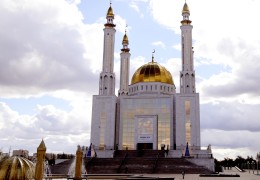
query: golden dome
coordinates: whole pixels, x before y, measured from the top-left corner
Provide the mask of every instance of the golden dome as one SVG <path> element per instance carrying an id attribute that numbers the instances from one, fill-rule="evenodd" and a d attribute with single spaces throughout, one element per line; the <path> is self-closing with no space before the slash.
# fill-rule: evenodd
<path id="1" fill-rule="evenodd" d="M 114 16 L 113 10 L 111 6 L 110 6 L 107 12 L 107 16 Z"/>
<path id="2" fill-rule="evenodd" d="M 122 44 L 127 43 L 125 44 L 129 44 L 128 38 L 126 34 L 125 34 L 123 38 Z"/>
<path id="3" fill-rule="evenodd" d="M 186 13 L 190 14 L 189 8 L 186 2 L 185 3 L 183 7 L 182 14 Z"/>
<path id="4" fill-rule="evenodd" d="M 141 82 L 158 82 L 170 84 L 174 84 L 171 74 L 167 69 L 156 62 L 154 62 L 152 61 L 140 67 L 134 74 L 132 78 L 131 84 L 133 84 Z"/>
<path id="5" fill-rule="evenodd" d="M 14 156 L 15 157 L 6 158 L 2 158 L 4 159 L 0 160 L 0 179 L 4 179 L 8 180 L 8 179 L 12 180 L 15 179 L 34 179 L 35 168 L 33 163 L 27 159 L 26 158 Z"/>

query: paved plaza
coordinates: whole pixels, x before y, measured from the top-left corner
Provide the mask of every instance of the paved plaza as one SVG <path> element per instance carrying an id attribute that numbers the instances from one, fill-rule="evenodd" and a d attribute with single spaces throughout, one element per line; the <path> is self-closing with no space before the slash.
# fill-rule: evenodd
<path id="1" fill-rule="evenodd" d="M 241 172 L 238 171 L 234 168 L 230 169 L 232 170 L 226 170 L 219 174 L 230 174 L 235 175 L 237 174 L 241 176 L 239 177 L 200 177 L 199 174 L 186 174 L 184 178 L 186 180 L 260 180 L 260 170 L 258 175 L 257 176 L 257 171 L 255 169 L 254 174 L 252 170 L 249 170 L 251 171 Z M 113 174 L 115 175 L 100 175 L 96 175 L 86 178 L 89 180 L 98 180 L 96 179 L 103 180 L 110 180 L 125 179 L 133 177 L 135 177 L 135 179 L 140 179 L 138 178 L 139 176 L 141 180 L 142 179 L 145 177 L 150 177 L 154 179 L 161 178 L 173 178 L 176 180 L 183 180 L 183 176 L 180 174 L 151 174 L 135 175 L 129 176 L 129 174 L 124 176 L 122 173 L 119 177 L 118 174 Z"/>
<path id="2" fill-rule="evenodd" d="M 251 169 L 249 174 L 249 171 L 244 172 L 240 172 L 235 169 L 235 168 L 230 169 L 232 170 L 226 170 L 221 174 L 231 174 L 235 175 L 236 174 L 240 175 L 240 177 L 200 177 L 199 174 L 186 174 L 184 179 L 187 180 L 260 180 L 260 169 L 257 176 L 257 170 L 254 171 L 254 175 L 252 170 Z M 176 180 L 182 180 L 183 178 L 181 174 L 164 174 L 160 175 L 156 174 L 158 175 L 148 175 L 151 177 L 174 177 L 175 179 Z"/>

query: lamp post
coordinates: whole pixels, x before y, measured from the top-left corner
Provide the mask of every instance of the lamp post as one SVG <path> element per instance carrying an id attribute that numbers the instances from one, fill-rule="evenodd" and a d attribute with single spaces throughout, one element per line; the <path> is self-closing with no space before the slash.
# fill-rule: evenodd
<path id="1" fill-rule="evenodd" d="M 250 170 L 249 166 L 250 162 L 248 160 L 247 163 L 247 167 L 249 171 L 250 174 Z"/>
<path id="2" fill-rule="evenodd" d="M 253 173 L 254 174 L 255 165 L 255 161 L 252 161 L 252 165 Z"/>
<path id="3" fill-rule="evenodd" d="M 260 152 L 258 153 L 257 154 L 256 159 L 257 163 L 256 161 L 257 165 L 257 174 L 258 176 L 258 171 L 260 158 Z"/>

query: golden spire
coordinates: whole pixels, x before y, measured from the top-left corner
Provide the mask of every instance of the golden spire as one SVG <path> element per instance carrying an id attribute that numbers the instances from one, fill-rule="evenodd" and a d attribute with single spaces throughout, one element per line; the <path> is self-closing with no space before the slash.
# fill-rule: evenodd
<path id="1" fill-rule="evenodd" d="M 185 0 L 185 4 L 184 4 L 182 12 L 183 20 L 181 22 L 182 25 L 190 25 L 192 21 L 190 20 L 189 19 L 190 13 L 189 8 L 186 2 L 186 0 Z"/>
<path id="2" fill-rule="evenodd" d="M 190 14 L 189 8 L 186 2 L 186 0 L 185 1 L 185 3 L 183 7 L 182 14 L 186 13 L 189 14 Z"/>
<path id="3" fill-rule="evenodd" d="M 123 38 L 122 44 L 129 44 L 129 42 L 128 37 L 126 33 L 127 31 L 125 29 L 125 34 Z M 127 25 L 126 26 L 127 28 Z"/>
<path id="4" fill-rule="evenodd" d="M 37 160 L 35 170 L 35 180 L 42 180 L 44 176 L 44 167 L 45 161 L 46 147 L 44 142 L 43 139 L 42 140 L 38 148 L 37 149 Z"/>
<path id="5" fill-rule="evenodd" d="M 154 58 L 155 48 L 152 53 L 152 63 L 154 63 Z"/>
<path id="6" fill-rule="evenodd" d="M 44 144 L 43 138 L 38 148 L 41 149 L 46 149 L 45 142 Z"/>
<path id="7" fill-rule="evenodd" d="M 82 170 L 82 164 L 83 152 L 80 146 L 78 144 L 78 147 L 76 153 L 76 158 L 75 171 L 75 175 L 74 179 L 77 180 L 83 179 L 81 178 Z"/>
<path id="8" fill-rule="evenodd" d="M 110 6 L 107 12 L 107 16 L 111 16 L 114 17 L 114 15 L 113 10 L 111 5 L 112 3 L 110 0 Z"/>

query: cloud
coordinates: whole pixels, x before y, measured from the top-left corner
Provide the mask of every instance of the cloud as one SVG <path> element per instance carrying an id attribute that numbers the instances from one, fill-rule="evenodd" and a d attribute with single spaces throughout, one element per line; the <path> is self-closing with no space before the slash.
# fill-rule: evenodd
<path id="1" fill-rule="evenodd" d="M 139 13 L 140 11 L 139 7 L 137 5 L 137 3 L 136 5 L 133 1 L 130 5 L 130 7 L 134 9 L 135 11 Z"/>
<path id="2" fill-rule="evenodd" d="M 213 154 L 218 160 L 223 159 L 226 157 L 232 158 L 236 158 L 239 155 L 246 158 L 247 156 L 252 155 L 256 155 L 260 147 L 258 141 L 257 137 L 260 135 L 260 132 L 255 133 L 247 131 L 226 131 L 215 129 L 204 129 L 201 134 L 203 143 L 202 146 L 206 146 L 209 144 L 213 145 L 212 146 Z"/>
<path id="3" fill-rule="evenodd" d="M 129 75 L 130 79 L 138 68 L 145 64 L 145 57 L 141 56 L 136 56 L 138 57 L 131 58 L 130 63 L 130 77 Z M 131 82 L 131 79 L 130 80 Z"/>
<path id="4" fill-rule="evenodd" d="M 43 90 L 49 91 L 66 88 L 79 91 L 87 91 L 89 90 L 86 82 L 95 84 L 98 76 L 95 74 L 97 70 L 96 66 L 102 61 L 102 52 L 103 34 L 102 30 L 103 24 L 99 23 L 89 24 L 83 24 L 83 16 L 77 7 L 75 1 L 68 2 L 59 0 L 54 2 L 49 0 L 45 1 L 41 0 L 34 3 L 27 3 L 25 0 L 14 3 L 7 1 L 1 1 L 1 16 L 6 18 L 0 22 L 1 27 L 5 27 L 0 30 L 0 46 L 3 51 L 0 56 L 0 78 L 1 94 L 11 95 L 12 94 L 33 94 L 38 93 Z"/>
<path id="5" fill-rule="evenodd" d="M 214 104 L 212 103 L 201 104 L 201 120 L 202 128 L 207 129 L 216 129 L 228 131 L 241 130 L 245 130 L 253 132 L 260 132 L 260 123 L 258 119 L 258 117 L 256 113 L 260 107 L 260 105 L 242 103 L 238 101 L 228 102 L 219 101 L 219 102 Z"/>
<path id="6" fill-rule="evenodd" d="M 149 1 L 147 0 L 131 0 L 129 4 L 129 6 L 133 9 L 138 13 L 139 13 L 141 17 L 144 17 L 144 13 L 142 13 L 139 6 L 140 6 L 140 3 L 146 3 Z"/>
<path id="7" fill-rule="evenodd" d="M 155 41 L 157 42 L 152 42 L 153 47 L 154 46 L 157 46 L 163 48 L 167 47 L 166 46 L 162 41 Z"/>
<path id="8" fill-rule="evenodd" d="M 18 2 L 8 1 L 0 1 L 1 17 L 6 17 L 0 22 L 1 26 L 6 28 L 0 28 L 0 46 L 3 51 L 0 55 L 0 93 L 2 98 L 15 97 L 15 103 L 21 103 L 18 98 L 33 97 L 40 98 L 47 95 L 58 98 L 67 100 L 72 110 L 66 111 L 58 108 L 50 104 L 45 105 L 35 104 L 32 115 L 19 113 L 4 103 L 0 102 L 0 127 L 1 147 L 6 153 L 11 145 L 11 149 L 27 149 L 31 153 L 35 152 L 42 138 L 45 140 L 48 152 L 71 152 L 72 149 L 76 149 L 77 144 L 89 145 L 91 108 L 92 103 L 90 94 L 96 93 L 98 87 L 97 80 L 98 78 L 95 66 L 102 61 L 103 24 L 98 22 L 91 24 L 83 24 L 83 16 L 77 6 L 80 1 L 64 1 L 60 0 L 54 1 L 48 0 L 30 1 L 22 0 Z M 96 84 L 93 89 L 88 87 L 92 84 Z M 66 144 L 62 149 L 59 144 Z M 20 106 L 27 106 L 25 103 Z"/>
<path id="9" fill-rule="evenodd" d="M 8 151 L 8 147 L 12 146 L 13 149 L 22 149 L 26 148 L 32 153 L 36 151 L 35 145 L 39 144 L 41 137 L 48 142 L 48 148 L 52 148 L 51 149 L 56 152 L 65 151 L 71 152 L 75 143 L 89 145 L 90 131 L 90 119 L 87 119 L 85 113 L 89 114 L 92 110 L 87 110 L 83 111 L 82 108 L 90 106 L 92 101 L 86 101 L 85 103 L 78 105 L 72 102 L 73 107 L 71 111 L 67 112 L 63 110 L 57 108 L 52 105 L 37 105 L 36 109 L 36 113 L 32 115 L 28 115 L 20 114 L 13 110 L 8 106 L 4 103 L 0 103 L 0 132 L 1 146 L 0 148 L 4 148 L 4 151 Z M 60 150 L 60 146 L 55 146 L 57 141 L 58 142 L 66 144 L 66 148 Z M 28 142 L 32 142 L 31 143 L 29 147 Z"/>
<path id="10" fill-rule="evenodd" d="M 236 61 L 230 72 L 222 72 L 216 75 L 212 75 L 209 79 L 205 79 L 200 85 L 203 92 L 205 96 L 210 96 L 213 98 L 217 98 L 221 97 L 228 98 L 237 98 L 242 95 L 247 95 L 249 101 L 253 97 L 258 97 L 260 92 L 260 86 L 257 82 L 260 77 L 258 71 L 260 67 L 259 62 L 260 56 L 260 52 L 255 51 L 260 48 L 260 46 L 247 46 L 247 48 L 235 50 L 240 52 L 233 56 L 232 60 Z M 227 48 L 229 47 L 224 47 Z"/>
<path id="11" fill-rule="evenodd" d="M 178 58 L 172 58 L 167 60 L 166 59 L 165 63 L 161 63 L 161 65 L 162 65 L 171 73 L 176 89 L 176 93 L 179 93 L 179 87 L 180 83 L 179 82 L 179 78 L 180 76 L 179 71 L 181 68 L 181 60 Z M 172 67 L 170 68 L 167 67 Z"/>
<path id="12" fill-rule="evenodd" d="M 175 44 L 177 45 L 173 45 L 172 48 L 177 49 L 175 50 L 181 51 L 181 44 Z"/>
<path id="13" fill-rule="evenodd" d="M 245 158 L 246 158 L 251 155 L 254 159 L 256 157 L 254 156 L 257 152 L 254 150 L 250 148 L 244 147 L 246 148 L 222 148 L 214 146 L 212 146 L 212 150 L 214 157 L 215 158 L 220 161 L 223 160 L 225 159 L 223 158 L 230 158 L 234 160 L 239 156 Z"/>
<path id="14" fill-rule="evenodd" d="M 122 33 L 125 33 L 126 27 L 127 24 L 125 19 L 117 15 L 116 14 L 115 19 L 114 23 L 115 23 L 117 27 L 116 26 L 116 30 Z M 130 27 L 127 28 L 128 30 L 132 28 Z"/>

